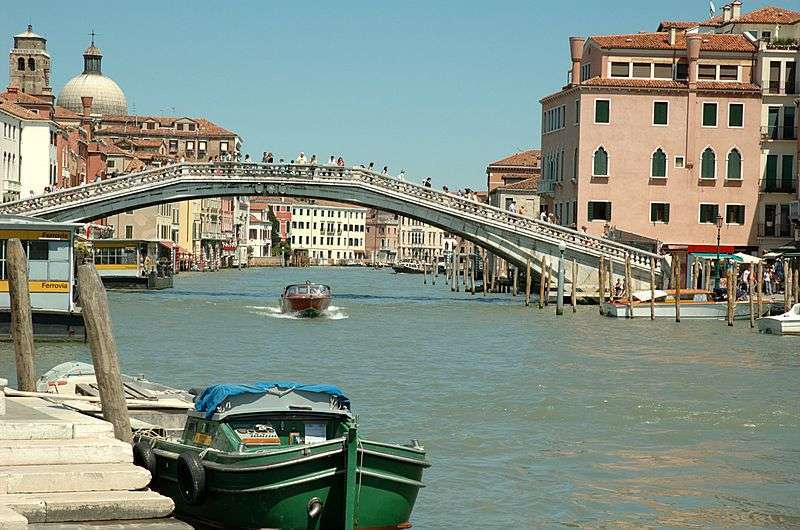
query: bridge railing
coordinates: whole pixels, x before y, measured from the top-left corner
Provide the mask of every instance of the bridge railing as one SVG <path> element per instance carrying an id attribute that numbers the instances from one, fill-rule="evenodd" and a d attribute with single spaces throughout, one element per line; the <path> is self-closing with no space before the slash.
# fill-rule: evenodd
<path id="1" fill-rule="evenodd" d="M 246 164 L 234 162 L 217 163 L 184 163 L 161 167 L 98 181 L 94 183 L 0 205 L 0 213 L 30 215 L 42 214 L 69 206 L 124 193 L 136 188 L 170 183 L 184 179 L 249 179 L 280 178 L 316 181 L 355 182 L 389 191 L 405 197 L 411 196 L 428 203 L 434 203 L 444 209 L 455 210 L 461 214 L 508 225 L 517 231 L 537 233 L 556 244 L 562 241 L 620 261 L 629 256 L 636 267 L 649 267 L 652 259 L 655 263 L 657 273 L 661 268 L 661 256 L 633 247 L 583 233 L 569 228 L 516 214 L 493 206 L 358 167 L 318 166 L 287 164 Z"/>

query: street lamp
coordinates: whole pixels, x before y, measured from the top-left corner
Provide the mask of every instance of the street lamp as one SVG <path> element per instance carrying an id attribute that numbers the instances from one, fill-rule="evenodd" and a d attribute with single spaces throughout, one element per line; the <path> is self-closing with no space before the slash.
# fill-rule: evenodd
<path id="1" fill-rule="evenodd" d="M 715 290 L 720 288 L 720 242 L 721 230 L 723 223 L 723 217 L 718 214 L 716 218 L 717 236 L 717 253 L 715 270 L 714 285 Z"/>
<path id="2" fill-rule="evenodd" d="M 558 246 L 560 254 L 558 269 L 557 303 L 556 308 L 556 315 L 563 315 L 565 274 L 564 255 L 566 248 L 566 243 L 562 240 Z"/>

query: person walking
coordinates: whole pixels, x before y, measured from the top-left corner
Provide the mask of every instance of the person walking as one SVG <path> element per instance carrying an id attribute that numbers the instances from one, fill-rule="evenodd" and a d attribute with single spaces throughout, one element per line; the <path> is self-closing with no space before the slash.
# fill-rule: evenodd
<path id="1" fill-rule="evenodd" d="M 763 277 L 765 293 L 767 295 L 773 295 L 772 290 L 771 277 L 770 270 L 767 268 L 763 273 Z"/>
<path id="2" fill-rule="evenodd" d="M 383 176 L 387 176 L 389 172 L 388 170 L 388 166 L 384 166 L 382 172 L 381 170 L 381 175 Z"/>
<path id="3" fill-rule="evenodd" d="M 308 163 L 313 166 L 317 164 L 317 157 L 314 153 Z"/>
<path id="4" fill-rule="evenodd" d="M 513 199 L 508 203 L 507 207 L 507 211 L 510 213 L 516 213 L 516 204 L 514 200 Z"/>
<path id="5" fill-rule="evenodd" d="M 374 171 L 374 162 L 370 162 L 367 168 L 370 171 Z"/>
<path id="6" fill-rule="evenodd" d="M 331 166 L 335 166 L 338 165 L 336 160 L 334 156 L 332 155 L 331 155 L 327 165 Z"/>
<path id="7" fill-rule="evenodd" d="M 270 152 L 267 153 L 266 163 L 271 164 L 274 162 L 274 157 L 272 153 Z"/>
<path id="8" fill-rule="evenodd" d="M 401 170 L 397 177 L 398 180 L 406 180 L 405 175 L 405 171 L 403 170 Z"/>
<path id="9" fill-rule="evenodd" d="M 250 163 L 251 161 L 250 155 L 248 154 L 246 154 L 244 158 L 244 163 Z"/>
<path id="10" fill-rule="evenodd" d="M 300 152 L 300 153 L 297 158 L 296 157 L 295 163 L 299 165 L 306 165 L 308 161 L 306 157 L 304 152 Z"/>
<path id="11" fill-rule="evenodd" d="M 424 181 L 423 184 L 425 187 L 430 188 L 432 187 L 432 184 L 431 177 L 427 177 Z"/>
<path id="12" fill-rule="evenodd" d="M 539 218 L 542 221 L 547 222 L 548 220 L 548 218 L 546 210 L 542 210 L 540 213 Z"/>
<path id="13" fill-rule="evenodd" d="M 344 167 L 345 166 L 345 162 L 342 156 L 339 156 L 336 162 L 336 165 L 340 167 Z"/>

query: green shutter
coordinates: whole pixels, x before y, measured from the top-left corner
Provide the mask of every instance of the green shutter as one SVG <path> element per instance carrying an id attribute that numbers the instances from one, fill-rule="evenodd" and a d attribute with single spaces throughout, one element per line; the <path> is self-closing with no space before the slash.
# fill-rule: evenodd
<path id="1" fill-rule="evenodd" d="M 782 158 L 781 183 L 781 186 L 784 190 L 789 191 L 792 189 L 793 175 L 794 165 L 794 155 L 783 155 Z"/>
<path id="2" fill-rule="evenodd" d="M 717 126 L 717 105 L 713 103 L 703 103 L 703 126 Z"/>
<path id="3" fill-rule="evenodd" d="M 727 175 L 725 176 L 729 179 L 741 179 L 742 175 L 741 170 L 741 155 L 738 150 L 734 149 L 728 154 Z"/>
<path id="4" fill-rule="evenodd" d="M 600 176 L 608 176 L 608 155 L 606 151 L 601 147 L 596 150 L 593 157 L 593 175 Z"/>
<path id="5" fill-rule="evenodd" d="M 605 100 L 595 100 L 595 123 L 609 123 L 610 119 L 609 106 L 609 101 Z"/>
<path id="6" fill-rule="evenodd" d="M 767 155 L 767 159 L 765 171 L 765 179 L 766 191 L 775 191 L 777 188 L 777 179 L 778 157 L 777 155 Z"/>
<path id="7" fill-rule="evenodd" d="M 594 203 L 590 201 L 587 205 L 587 220 L 591 222 L 594 218 Z"/>
<path id="8" fill-rule="evenodd" d="M 736 214 L 738 224 L 743 225 L 745 220 L 745 206 L 741 206 L 737 207 L 737 216 Z"/>
<path id="9" fill-rule="evenodd" d="M 606 203 L 606 216 L 605 220 L 607 221 L 611 221 L 611 202 L 607 202 L 609 203 Z"/>
<path id="10" fill-rule="evenodd" d="M 664 152 L 659 148 L 652 156 L 651 171 L 651 176 L 656 177 L 666 177 L 666 156 Z"/>
<path id="11" fill-rule="evenodd" d="M 650 216 L 650 222 L 654 222 L 657 221 L 656 210 L 656 203 L 652 203 L 651 205 Z"/>
<path id="12" fill-rule="evenodd" d="M 654 102 L 654 108 L 653 123 L 656 125 L 667 125 L 668 121 L 668 102 Z"/>
<path id="13" fill-rule="evenodd" d="M 664 205 L 664 223 L 669 223 L 670 205 L 669 203 L 668 203 Z"/>
<path id="14" fill-rule="evenodd" d="M 715 155 L 713 151 L 709 147 L 702 153 L 701 166 L 701 178 L 715 178 Z"/>
<path id="15" fill-rule="evenodd" d="M 729 120 L 728 125 L 731 127 L 743 127 L 743 112 L 744 108 L 742 104 L 731 104 L 729 107 Z"/>

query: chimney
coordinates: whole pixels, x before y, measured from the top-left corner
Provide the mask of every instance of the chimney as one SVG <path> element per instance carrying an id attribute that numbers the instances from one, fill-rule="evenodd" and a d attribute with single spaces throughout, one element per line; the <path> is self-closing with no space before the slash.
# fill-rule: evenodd
<path id="1" fill-rule="evenodd" d="M 669 42 L 670 46 L 674 46 L 676 42 L 677 32 L 677 28 L 673 27 L 672 26 L 669 30 Z"/>
<path id="2" fill-rule="evenodd" d="M 87 132 L 87 139 L 90 143 L 93 139 L 93 134 L 91 121 L 90 116 L 92 107 L 93 97 L 89 96 L 81 96 L 82 109 L 82 113 L 81 126 L 84 126 Z"/>
<path id="3" fill-rule="evenodd" d="M 703 36 L 699 34 L 691 34 L 687 36 L 687 42 L 688 72 L 689 85 L 696 84 L 698 79 L 698 68 L 697 63 L 700 56 L 700 52 Z"/>
<path id="4" fill-rule="evenodd" d="M 727 22 L 731 21 L 732 16 L 731 18 L 732 9 L 731 5 L 724 5 L 722 11 L 723 11 L 722 16 L 723 23 L 727 23 Z"/>
<path id="5" fill-rule="evenodd" d="M 576 86 L 580 84 L 581 80 L 581 63 L 583 55 L 583 49 L 585 41 L 584 37 L 569 37 L 570 47 L 570 51 L 572 64 L 571 77 L 571 86 Z"/>
<path id="6" fill-rule="evenodd" d="M 735 0 L 730 4 L 732 11 L 731 16 L 732 20 L 738 20 L 741 16 L 741 12 L 742 2 L 739 0 Z"/>

